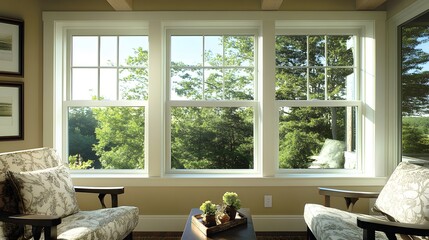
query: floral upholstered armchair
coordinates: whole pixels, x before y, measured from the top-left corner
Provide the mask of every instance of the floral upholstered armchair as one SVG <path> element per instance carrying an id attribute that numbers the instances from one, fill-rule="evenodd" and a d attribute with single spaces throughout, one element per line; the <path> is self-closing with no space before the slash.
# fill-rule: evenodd
<path id="1" fill-rule="evenodd" d="M 325 196 L 325 206 L 314 204 L 306 204 L 304 210 L 304 218 L 307 225 L 307 231 L 308 239 L 316 239 L 320 240 L 329 239 L 343 239 L 352 240 L 363 239 L 367 240 L 376 239 L 428 239 L 420 236 L 429 236 L 429 168 L 404 162 L 402 162 L 397 167 L 380 193 L 347 191 L 334 189 L 319 188 L 319 193 Z M 373 210 L 381 214 L 377 216 L 351 213 L 353 206 L 359 198 L 377 198 Z M 331 196 L 338 197 L 344 197 L 348 208 L 348 212 L 329 207 Z"/>
<path id="2" fill-rule="evenodd" d="M 61 161 L 55 150 L 48 148 L 41 148 L 0 154 L 0 239 L 83 239 L 96 239 L 105 240 L 132 239 L 132 232 L 138 222 L 138 208 L 130 206 L 118 206 L 118 195 L 124 193 L 124 187 L 105 188 L 89 187 L 79 187 L 73 186 L 68 169 Z M 103 209 L 89 211 L 80 211 L 75 196 L 75 192 L 98 193 Z M 105 208 L 104 198 L 107 193 L 112 196 L 112 208 Z"/>

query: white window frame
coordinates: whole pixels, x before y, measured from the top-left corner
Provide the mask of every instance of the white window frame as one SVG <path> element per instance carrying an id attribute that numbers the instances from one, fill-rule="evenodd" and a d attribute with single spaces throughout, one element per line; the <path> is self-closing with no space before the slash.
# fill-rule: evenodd
<path id="1" fill-rule="evenodd" d="M 388 120 L 388 127 L 390 130 L 388 133 L 389 140 L 387 150 L 388 148 L 387 156 L 389 160 L 387 168 L 389 173 L 393 172 L 396 167 L 402 160 L 401 142 L 402 130 L 401 122 L 402 122 L 401 110 L 400 89 L 401 85 L 400 80 L 400 72 L 398 71 L 400 58 L 401 57 L 398 50 L 400 47 L 398 28 L 403 24 L 426 12 L 429 8 L 429 1 L 425 0 L 418 0 L 392 17 L 387 20 L 387 44 L 388 50 L 387 54 L 388 58 L 386 61 L 388 65 L 387 72 L 387 76 L 391 83 L 387 85 L 389 93 L 388 100 L 389 104 L 387 114 Z"/>
<path id="2" fill-rule="evenodd" d="M 123 36 L 147 36 L 148 34 L 147 28 L 126 27 L 122 28 L 110 27 L 101 23 L 96 26 L 92 26 L 87 24 L 65 29 L 66 41 L 64 42 L 65 52 L 64 57 L 63 74 L 62 110 L 62 151 L 61 153 L 63 161 L 68 162 L 69 151 L 68 146 L 69 137 L 68 134 L 68 108 L 73 107 L 141 107 L 145 109 L 145 120 L 148 116 L 147 109 L 148 105 L 147 100 L 72 100 L 72 76 L 71 71 L 73 67 L 71 62 L 72 58 L 72 40 L 73 36 L 93 36 L 97 37 L 108 36 L 114 36 L 118 37 Z M 131 173 L 142 174 L 147 173 L 147 156 L 144 156 L 145 162 L 144 169 L 98 169 L 70 170 L 75 174 L 126 174 Z M 145 124 L 145 133 L 147 130 L 147 124 Z M 103 68 L 99 66 L 94 66 L 94 68 Z M 100 85 L 98 85 L 98 94 L 100 89 Z M 145 143 L 145 149 L 147 149 L 147 144 Z M 145 141 L 146 143 L 147 138 L 145 134 Z M 98 45 L 99 51 L 101 46 Z M 118 64 L 117 68 L 120 68 Z M 117 90 L 119 93 L 119 88 Z"/>
<path id="3" fill-rule="evenodd" d="M 167 50 L 166 65 L 166 86 L 167 91 L 166 98 L 166 111 L 165 126 L 166 132 L 165 157 L 165 172 L 167 175 L 182 174 L 200 174 L 209 175 L 218 174 L 254 175 L 260 173 L 260 163 L 257 158 L 258 148 L 258 135 L 257 131 L 259 123 L 258 120 L 258 78 L 257 74 L 258 70 L 258 48 L 259 30 L 254 28 L 246 28 L 230 26 L 226 28 L 219 29 L 209 26 L 205 28 L 191 28 L 182 27 L 178 29 L 173 27 L 166 28 L 166 46 Z M 254 36 L 254 64 L 252 68 L 254 69 L 254 100 L 174 100 L 170 99 L 171 95 L 171 68 L 170 64 L 171 60 L 171 36 Z M 171 107 L 248 107 L 253 108 L 253 122 L 254 150 L 253 169 L 171 169 Z M 201 68 L 205 68 L 203 65 Z"/>
<path id="4" fill-rule="evenodd" d="M 283 35 L 295 36 L 299 35 L 304 36 L 314 36 L 319 35 L 323 36 L 344 35 L 354 36 L 355 40 L 354 59 L 353 67 L 355 76 L 355 91 L 353 94 L 356 98 L 352 100 L 327 100 L 325 92 L 325 99 L 316 100 L 312 99 L 302 100 L 276 100 L 276 104 L 277 110 L 283 107 L 356 107 L 357 111 L 356 126 L 356 147 L 357 169 L 288 169 L 280 168 L 279 155 L 279 148 L 277 151 L 276 163 L 277 167 L 277 172 L 280 174 L 301 173 L 308 174 L 358 174 L 362 173 L 362 158 L 360 158 L 361 152 L 361 134 L 362 103 L 360 100 L 360 72 L 357 70 L 360 69 L 361 47 L 360 43 L 361 39 L 360 29 L 348 29 L 343 27 L 321 28 L 311 28 L 311 25 L 306 25 L 304 29 L 299 29 L 288 27 L 279 27 L 276 32 L 276 36 Z M 277 115 L 277 126 L 279 126 L 279 115 Z M 277 146 L 279 146 L 279 138 L 277 138 Z M 277 136 L 279 136 L 279 132 L 277 127 Z M 302 68 L 308 68 L 308 66 Z M 327 66 L 321 66 L 324 68 Z"/>
<path id="5" fill-rule="evenodd" d="M 66 36 L 66 30 L 86 26 L 94 28 L 148 29 L 149 35 L 149 91 L 151 96 L 148 100 L 146 143 L 151 142 L 146 152 L 147 174 L 88 174 L 72 175 L 77 184 L 93 184 L 106 185 L 119 184 L 129 186 L 207 186 L 226 187 L 231 185 L 230 177 L 234 178 L 234 186 L 353 186 L 380 186 L 384 184 L 387 176 L 386 166 L 389 161 L 386 147 L 391 141 L 387 133 L 387 114 L 388 99 L 386 95 L 387 82 L 385 78 L 386 64 L 385 32 L 386 14 L 381 12 L 285 12 L 281 11 L 275 12 L 233 12 L 138 12 L 43 12 L 43 131 L 43 146 L 53 147 L 62 154 L 62 123 L 63 80 L 65 76 L 63 70 Z M 226 29 L 232 26 L 248 28 L 255 28 L 259 29 L 258 50 L 258 88 L 259 128 L 257 132 L 259 140 L 257 148 L 259 152 L 255 156 L 260 163 L 260 173 L 247 175 L 221 174 L 217 175 L 203 174 L 165 174 L 165 151 L 166 65 L 166 29 L 170 27 L 177 28 L 191 28 L 212 27 Z M 275 29 L 284 27 L 303 29 L 309 26 L 324 28 L 331 27 L 360 29 L 362 34 L 361 84 L 360 89 L 363 116 L 361 122 L 363 148 L 361 158 L 365 159 L 361 174 L 352 175 L 332 174 L 279 174 L 276 170 L 277 165 L 276 158 L 277 145 L 272 141 L 276 134 L 276 119 L 278 115 L 275 100 Z"/>

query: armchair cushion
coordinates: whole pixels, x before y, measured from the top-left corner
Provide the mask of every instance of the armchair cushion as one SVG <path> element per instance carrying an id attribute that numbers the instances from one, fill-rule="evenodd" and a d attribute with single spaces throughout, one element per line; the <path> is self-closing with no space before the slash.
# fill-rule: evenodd
<path id="1" fill-rule="evenodd" d="M 379 211 L 391 220 L 403 223 L 420 224 L 429 224 L 429 168 L 404 162 L 403 162 L 398 165 L 386 184 L 383 188 L 375 204 L 374 210 Z"/>
<path id="2" fill-rule="evenodd" d="M 67 167 L 60 165 L 61 166 L 46 169 L 26 172 L 19 172 L 8 171 L 7 174 L 11 180 L 19 199 L 19 204 L 21 209 L 21 213 L 28 214 L 55 215 L 61 217 L 66 217 L 79 211 L 73 184 Z"/>
<path id="3" fill-rule="evenodd" d="M 386 219 L 382 216 L 372 216 L 353 213 L 317 204 L 306 204 L 304 210 L 304 218 L 308 227 L 317 239 L 336 239 L 359 240 L 363 239 L 363 230 L 356 225 L 358 215 L 359 216 Z M 386 235 L 382 232 L 376 232 L 376 239 L 381 240 L 388 239 Z"/>
<path id="4" fill-rule="evenodd" d="M 75 214 L 69 216 L 62 219 L 62 223 L 58 227 L 58 239 L 70 239 L 89 240 L 96 239 L 111 240 L 124 239 L 127 235 L 130 232 L 137 226 L 139 211 L 137 207 L 129 206 L 120 206 L 116 208 L 108 208 L 89 211 L 81 211 Z"/>

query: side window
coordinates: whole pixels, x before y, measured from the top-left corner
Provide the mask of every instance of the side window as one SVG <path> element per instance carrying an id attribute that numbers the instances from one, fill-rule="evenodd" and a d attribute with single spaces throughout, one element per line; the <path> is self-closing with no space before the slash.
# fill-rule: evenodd
<path id="1" fill-rule="evenodd" d="M 144 155 L 145 113 L 146 100 L 148 99 L 148 37 L 143 35 L 82 35 L 74 32 L 69 34 L 69 49 L 68 79 L 64 111 L 66 115 L 65 141 L 68 151 L 69 164 L 72 169 L 144 169 L 145 163 Z"/>
<path id="2" fill-rule="evenodd" d="M 279 162 L 279 169 L 354 169 L 358 166 L 356 154 L 357 144 L 359 105 L 357 90 L 358 83 L 356 54 L 358 45 L 356 35 L 346 34 L 312 35 L 292 34 L 277 34 L 276 39 L 276 97 L 279 113 L 279 152 L 278 156 Z"/>
<path id="3" fill-rule="evenodd" d="M 425 13 L 400 27 L 401 50 L 400 54 L 401 76 L 400 75 L 401 103 L 402 133 L 402 160 L 425 164 L 429 158 L 429 51 L 428 47 L 429 37 L 429 26 L 426 20 L 429 13 Z"/>
<path id="4" fill-rule="evenodd" d="M 170 58 L 168 62 L 169 66 L 169 84 L 170 88 L 168 105 L 169 141 L 168 151 L 169 159 L 167 171 L 225 170 L 245 170 L 254 169 L 254 150 L 255 142 L 254 131 L 256 108 L 255 96 L 256 90 L 255 68 L 256 64 L 255 55 L 256 49 L 255 34 L 214 34 L 210 35 L 198 34 L 191 34 L 185 35 L 172 32 L 169 35 L 169 43 Z"/>

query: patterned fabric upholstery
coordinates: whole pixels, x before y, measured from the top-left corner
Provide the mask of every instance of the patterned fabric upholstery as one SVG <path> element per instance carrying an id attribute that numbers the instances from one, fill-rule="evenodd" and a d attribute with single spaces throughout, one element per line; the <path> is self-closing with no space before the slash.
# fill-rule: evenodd
<path id="1" fill-rule="evenodd" d="M 127 206 L 121 206 L 116 208 L 108 208 L 91 211 L 81 211 L 75 214 L 69 216 L 62 219 L 62 223 L 58 227 L 58 239 L 65 240 L 77 239 L 82 240 L 113 240 L 124 239 L 136 226 L 138 222 L 138 216 L 139 212 L 137 207 Z"/>
<path id="2" fill-rule="evenodd" d="M 58 155 L 56 153 L 53 149 L 45 148 L 39 148 L 41 149 L 36 149 L 6 153 L 0 153 L 0 211 L 11 213 L 19 213 L 18 203 L 18 199 L 8 179 L 6 179 L 6 172 L 9 171 L 19 172 L 24 171 L 32 171 L 55 167 L 60 164 Z M 5 239 L 9 237 L 16 240 L 17 236 L 23 234 L 23 229 L 18 229 L 17 225 L 7 224 L 0 221 L 0 239 Z"/>
<path id="3" fill-rule="evenodd" d="M 66 217 L 79 211 L 73 184 L 67 166 L 61 165 L 57 167 L 40 170 L 24 172 L 19 172 L 8 171 L 7 174 L 16 190 L 19 200 L 20 212 L 26 214 L 38 214 L 55 215 L 61 217 Z"/>
<path id="4" fill-rule="evenodd" d="M 429 225 L 429 168 L 404 162 L 399 164 L 380 193 L 375 205 L 374 209 L 382 213 L 381 217 L 388 221 L 398 221 L 403 223 L 424 224 Z M 317 239 L 345 239 L 349 240 L 358 239 L 362 239 L 362 234 L 363 230 L 357 226 L 357 217 L 359 214 L 352 213 L 316 204 L 306 204 L 304 211 L 304 218 L 308 227 Z M 429 239 L 416 236 L 409 236 L 396 234 L 397 239 Z M 376 239 L 387 239 L 386 235 L 380 232 L 376 232 Z M 362 215 L 366 217 L 374 217 L 376 216 Z"/>
<path id="5" fill-rule="evenodd" d="M 60 158 L 54 150 L 49 148 L 31 149 L 30 150 L 0 154 L 0 211 L 12 213 L 20 213 L 19 207 L 19 199 L 13 190 L 12 180 L 5 174 L 9 171 L 9 175 L 13 175 L 15 182 L 19 185 L 28 180 L 34 183 L 39 181 L 43 178 L 48 177 L 46 184 L 51 183 L 64 191 L 56 197 L 63 198 L 66 194 L 70 198 L 70 205 L 62 212 L 61 208 L 64 208 L 64 203 L 52 198 L 52 194 L 38 194 L 34 189 L 31 195 L 40 196 L 46 195 L 46 199 L 39 199 L 42 207 L 44 207 L 47 213 L 58 211 L 65 217 L 57 228 L 58 239 L 88 239 L 113 240 L 125 238 L 136 226 L 138 222 L 138 208 L 129 206 L 125 206 L 89 211 L 80 211 L 73 201 L 74 197 L 74 190 L 71 190 L 70 182 L 63 180 L 69 177 L 64 170 Z M 0 221 L 0 239 L 21 239 L 24 230 L 14 225 L 6 224 Z M 51 208 L 46 208 L 42 202 L 50 201 Z M 38 186 L 39 190 L 47 190 L 55 188 L 53 187 L 45 188 Z M 17 189 L 28 188 L 30 186 L 22 186 Z M 36 209 L 36 213 L 40 213 L 40 209 Z M 46 174 L 50 176 L 42 176 Z M 30 180 L 27 178 L 31 176 Z"/>
<path id="6" fill-rule="evenodd" d="M 429 224 L 429 168 L 413 164 L 402 162 L 397 167 L 380 193 L 380 194 L 375 203 L 375 210 L 377 210 L 389 217 L 393 220 L 404 223 L 421 224 Z"/>
<path id="7" fill-rule="evenodd" d="M 362 229 L 357 226 L 357 218 L 359 215 L 363 216 L 370 217 L 370 216 L 359 214 L 352 213 L 316 204 L 306 204 L 304 210 L 304 218 L 306 223 L 308 227 L 317 239 L 330 240 L 337 239 L 358 240 L 362 240 Z M 384 233 L 380 232 L 376 232 L 376 239 L 380 240 L 384 239 L 388 239 Z"/>

